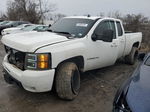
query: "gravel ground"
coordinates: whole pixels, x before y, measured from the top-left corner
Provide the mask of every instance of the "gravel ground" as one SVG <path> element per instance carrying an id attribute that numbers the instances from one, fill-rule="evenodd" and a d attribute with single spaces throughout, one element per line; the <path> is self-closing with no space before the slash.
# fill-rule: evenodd
<path id="1" fill-rule="evenodd" d="M 57 97 L 55 93 L 51 92 L 41 93 L 34 93 L 28 92 L 14 85 L 9 85 L 4 81 L 3 76 L 2 69 L 2 65 L 0 64 L 0 112 L 111 112 L 113 99 L 116 92 L 119 87 L 132 73 L 138 63 L 132 66 L 124 64 L 121 60 L 113 66 L 108 67 L 100 69 L 87 72 L 81 75 L 81 89 L 80 93 L 76 99 L 72 101 L 65 101 L 61 100 Z M 1 64 L 5 53 L 1 42 L 0 44 L 0 62 Z"/>

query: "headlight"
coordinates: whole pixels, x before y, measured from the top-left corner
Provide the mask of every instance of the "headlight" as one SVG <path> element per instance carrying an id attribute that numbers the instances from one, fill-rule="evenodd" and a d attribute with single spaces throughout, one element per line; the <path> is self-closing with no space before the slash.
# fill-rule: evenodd
<path id="1" fill-rule="evenodd" d="M 51 55 L 50 54 L 46 54 L 42 53 L 44 54 L 27 54 L 26 56 L 25 69 L 36 70 L 45 70 L 50 69 L 51 61 Z"/>

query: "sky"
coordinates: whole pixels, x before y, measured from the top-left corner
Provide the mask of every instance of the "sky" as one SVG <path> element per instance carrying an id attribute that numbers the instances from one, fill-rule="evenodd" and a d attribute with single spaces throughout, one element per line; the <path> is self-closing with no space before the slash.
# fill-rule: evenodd
<path id="1" fill-rule="evenodd" d="M 150 17 L 150 0 L 48 0 L 52 3 L 56 4 L 57 10 L 56 9 L 55 13 L 61 13 L 69 16 L 74 15 L 84 15 L 89 14 L 94 16 L 98 15 L 102 12 L 106 14 L 110 13 L 108 12 L 113 12 L 118 11 L 124 15 L 127 14 L 136 14 L 141 13 L 145 15 L 146 16 Z M 0 11 L 5 11 L 6 9 L 6 4 L 7 0 L 0 0 Z"/>

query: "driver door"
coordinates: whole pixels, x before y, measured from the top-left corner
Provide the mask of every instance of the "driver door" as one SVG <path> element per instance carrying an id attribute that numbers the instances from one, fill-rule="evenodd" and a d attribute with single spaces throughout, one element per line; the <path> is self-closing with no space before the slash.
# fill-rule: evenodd
<path id="1" fill-rule="evenodd" d="M 90 41 L 91 47 L 89 48 L 89 52 L 90 52 L 87 61 L 88 59 L 88 67 L 93 68 L 91 69 L 95 69 L 111 65 L 115 63 L 117 59 L 118 53 L 118 40 L 116 38 L 116 27 L 114 21 L 108 20 L 107 21 L 103 21 L 99 23 L 99 24 L 96 28 L 93 34 L 97 36 L 96 32 L 97 34 L 98 32 L 98 36 L 102 36 L 103 36 L 103 32 L 107 30 L 113 30 L 113 35 L 112 39 L 113 38 L 112 42 L 109 42 L 98 39 L 95 41 L 94 42 L 91 38 L 91 43 Z M 101 38 L 103 37 L 99 37 Z"/>

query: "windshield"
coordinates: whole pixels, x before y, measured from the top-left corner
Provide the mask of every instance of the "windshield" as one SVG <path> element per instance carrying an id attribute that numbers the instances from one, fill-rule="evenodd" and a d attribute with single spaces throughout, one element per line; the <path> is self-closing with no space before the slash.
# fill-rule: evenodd
<path id="1" fill-rule="evenodd" d="M 55 23 L 51 26 L 50 30 L 52 30 L 52 32 L 59 32 L 57 33 L 61 32 L 59 33 L 64 32 L 65 34 L 65 32 L 70 34 L 74 37 L 76 37 L 80 38 L 85 36 L 91 28 L 95 22 L 95 20 L 86 19 L 70 18 L 66 18 L 62 19 Z"/>
<path id="2" fill-rule="evenodd" d="M 16 27 L 18 28 L 22 28 L 26 25 L 23 24 L 18 26 Z"/>
<path id="3" fill-rule="evenodd" d="M 4 25 L 11 25 L 15 22 L 13 21 L 9 21 L 9 22 Z"/>
<path id="4" fill-rule="evenodd" d="M 10 22 L 6 21 L 3 21 L 5 22 L 1 22 L 0 25 L 4 25 Z"/>
<path id="5" fill-rule="evenodd" d="M 150 66 L 150 56 L 149 56 L 145 63 L 145 65 Z"/>
<path id="6" fill-rule="evenodd" d="M 37 26 L 35 25 L 31 25 L 33 26 L 29 26 L 22 29 L 24 31 L 30 31 L 34 30 Z"/>
<path id="7" fill-rule="evenodd" d="M 38 31 L 44 31 L 48 30 L 48 26 L 38 26 L 33 30 Z"/>

